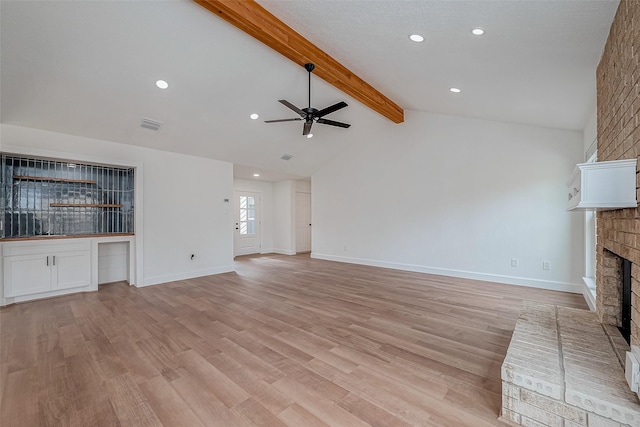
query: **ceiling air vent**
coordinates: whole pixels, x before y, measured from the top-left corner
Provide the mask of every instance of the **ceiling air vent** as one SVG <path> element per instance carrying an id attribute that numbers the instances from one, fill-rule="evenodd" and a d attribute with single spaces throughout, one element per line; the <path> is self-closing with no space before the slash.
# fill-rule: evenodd
<path id="1" fill-rule="evenodd" d="M 289 160 L 294 157 L 293 156 L 293 155 L 286 153 L 281 156 L 282 161 L 283 160 Z"/>
<path id="2" fill-rule="evenodd" d="M 151 119 L 150 118 L 142 117 L 141 126 L 141 127 L 157 131 L 160 129 L 163 123 L 162 122 Z"/>

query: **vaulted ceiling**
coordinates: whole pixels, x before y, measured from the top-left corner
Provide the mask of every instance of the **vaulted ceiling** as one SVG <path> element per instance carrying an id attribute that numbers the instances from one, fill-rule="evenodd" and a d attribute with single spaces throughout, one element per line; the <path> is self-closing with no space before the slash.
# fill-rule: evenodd
<path id="1" fill-rule="evenodd" d="M 312 139 L 302 138 L 300 122 L 265 124 L 262 120 L 296 116 L 276 100 L 286 99 L 300 107 L 307 107 L 307 71 L 190 0 L 162 1 L 1 1 L 0 6 L 0 122 L 225 160 L 238 165 L 239 177 L 256 170 L 272 173 L 273 180 L 289 176 L 309 176 L 354 139 L 371 120 L 388 120 L 317 77 L 312 80 L 312 105 L 321 108 L 343 100 L 350 105 L 329 118 L 353 124 L 349 130 L 317 125 Z M 596 69 L 618 1 L 512 0 L 440 1 L 430 0 L 261 0 L 257 2 L 407 111 L 422 111 L 581 131 L 594 107 Z M 164 122 L 159 132 L 139 127 L 142 116 Z M 409 42 L 408 35 L 417 33 L 426 37 L 423 43 Z M 170 87 L 163 91 L 154 86 L 157 79 L 165 79 Z M 478 27 L 486 30 L 483 36 L 472 36 L 471 29 Z M 279 159 L 284 152 L 295 155 L 289 162 Z M 249 120 L 250 113 L 259 113 L 260 120 Z M 463 92 L 452 94 L 449 87 L 459 87 Z"/>

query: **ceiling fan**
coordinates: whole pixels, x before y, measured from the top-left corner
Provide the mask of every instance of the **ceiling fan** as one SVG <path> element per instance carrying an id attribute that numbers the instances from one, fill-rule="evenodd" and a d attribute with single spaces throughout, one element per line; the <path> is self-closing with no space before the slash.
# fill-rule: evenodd
<path id="1" fill-rule="evenodd" d="M 311 74 L 315 67 L 315 65 L 311 63 L 306 63 L 304 66 L 309 74 L 309 104 L 308 108 L 301 109 L 286 100 L 280 100 L 278 101 L 301 116 L 300 117 L 287 119 L 270 120 L 266 120 L 265 123 L 269 123 L 305 120 L 303 128 L 303 136 L 307 136 L 310 137 L 312 124 L 315 122 L 322 124 L 345 128 L 349 128 L 350 124 L 325 119 L 322 117 L 348 106 L 344 101 L 339 102 L 335 104 L 320 110 L 311 107 Z"/>

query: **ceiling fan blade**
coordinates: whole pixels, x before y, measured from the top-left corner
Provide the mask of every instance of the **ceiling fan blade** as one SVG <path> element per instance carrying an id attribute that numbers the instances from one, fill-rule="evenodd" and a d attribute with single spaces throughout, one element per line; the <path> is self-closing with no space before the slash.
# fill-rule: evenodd
<path id="1" fill-rule="evenodd" d="M 303 129 L 303 136 L 305 136 L 309 134 L 310 133 L 313 122 L 314 121 L 309 120 L 305 122 Z"/>
<path id="2" fill-rule="evenodd" d="M 293 121 L 299 121 L 303 119 L 301 118 L 292 118 L 290 119 L 284 119 L 270 120 L 266 120 L 263 122 L 268 123 L 284 122 Z"/>
<path id="3" fill-rule="evenodd" d="M 303 117 L 305 116 L 305 112 L 300 109 L 289 102 L 285 100 L 279 100 L 279 102 L 286 106 L 297 113 L 298 114 Z"/>
<path id="4" fill-rule="evenodd" d="M 314 114 L 315 117 L 323 117 L 323 116 L 331 113 L 348 106 L 344 101 L 342 101 L 323 109 Z"/>
<path id="5" fill-rule="evenodd" d="M 335 126 L 344 128 L 348 128 L 352 125 L 344 123 L 330 120 L 320 118 L 320 119 L 317 120 L 317 123 Z"/>

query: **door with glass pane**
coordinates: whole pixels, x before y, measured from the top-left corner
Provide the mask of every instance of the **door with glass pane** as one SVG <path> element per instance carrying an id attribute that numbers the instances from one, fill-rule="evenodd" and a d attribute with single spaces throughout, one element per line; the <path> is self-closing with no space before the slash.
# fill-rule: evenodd
<path id="1" fill-rule="evenodd" d="M 259 205 L 260 197 L 259 193 L 239 191 L 234 191 L 235 218 L 234 227 L 235 227 L 234 250 L 234 256 L 260 253 L 260 230 Z"/>

